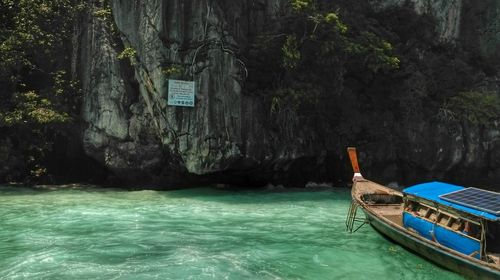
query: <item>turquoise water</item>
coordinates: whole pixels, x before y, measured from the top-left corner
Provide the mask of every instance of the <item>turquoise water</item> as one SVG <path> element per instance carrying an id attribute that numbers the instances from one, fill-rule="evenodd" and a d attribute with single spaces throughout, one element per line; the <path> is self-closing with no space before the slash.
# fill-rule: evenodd
<path id="1" fill-rule="evenodd" d="M 385 279 L 462 279 L 457 275 L 443 269 L 409 252 L 385 239 L 367 225 L 354 234 L 346 234 L 344 223 L 350 200 L 347 189 L 307 192 L 259 192 L 255 191 L 235 192 L 207 188 L 165 192 L 145 191 L 130 192 L 111 190 L 104 191 L 91 189 L 43 191 L 14 188 L 0 188 L 0 279 Z"/>

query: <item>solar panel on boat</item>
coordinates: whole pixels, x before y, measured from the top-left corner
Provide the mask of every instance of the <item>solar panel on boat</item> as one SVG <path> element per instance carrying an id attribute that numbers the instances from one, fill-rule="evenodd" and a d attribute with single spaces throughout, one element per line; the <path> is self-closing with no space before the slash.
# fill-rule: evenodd
<path id="1" fill-rule="evenodd" d="M 493 192 L 470 187 L 468 188 L 446 194 L 440 195 L 439 197 L 444 200 L 476 209 L 490 213 L 498 215 L 500 214 L 500 193 Z"/>

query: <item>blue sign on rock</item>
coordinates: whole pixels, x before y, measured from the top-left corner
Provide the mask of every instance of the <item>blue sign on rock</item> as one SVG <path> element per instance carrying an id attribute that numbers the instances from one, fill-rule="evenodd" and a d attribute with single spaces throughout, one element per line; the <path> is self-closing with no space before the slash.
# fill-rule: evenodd
<path id="1" fill-rule="evenodd" d="M 195 82 L 193 81 L 169 80 L 168 81 L 168 100 L 167 105 L 173 106 L 194 107 L 195 103 Z"/>

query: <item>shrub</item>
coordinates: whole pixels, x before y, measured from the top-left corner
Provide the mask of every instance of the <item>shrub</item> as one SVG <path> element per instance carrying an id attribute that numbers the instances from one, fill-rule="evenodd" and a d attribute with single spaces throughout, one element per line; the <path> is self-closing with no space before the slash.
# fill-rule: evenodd
<path id="1" fill-rule="evenodd" d="M 490 122 L 500 119 L 500 97 L 498 94 L 491 92 L 485 92 L 470 91 L 466 92 L 462 92 L 455 96 L 448 99 L 444 107 L 452 112 L 460 119 L 469 121 L 475 124 L 487 124 Z"/>

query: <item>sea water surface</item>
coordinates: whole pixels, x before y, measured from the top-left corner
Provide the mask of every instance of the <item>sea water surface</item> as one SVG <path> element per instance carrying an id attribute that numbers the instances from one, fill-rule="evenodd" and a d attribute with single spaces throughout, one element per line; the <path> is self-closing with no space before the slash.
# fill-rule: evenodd
<path id="1" fill-rule="evenodd" d="M 163 192 L 151 191 L 130 191 L 87 189 L 69 189 L 45 191 L 12 187 L 0 187 L 0 279 L 372 279 L 462 279 L 458 275 L 443 269 L 413 254 L 384 238 L 367 225 L 352 235 L 345 231 L 345 217 L 350 201 L 349 191 L 345 188 L 320 191 L 272 192 L 252 191 L 237 192 L 207 188 Z"/>

